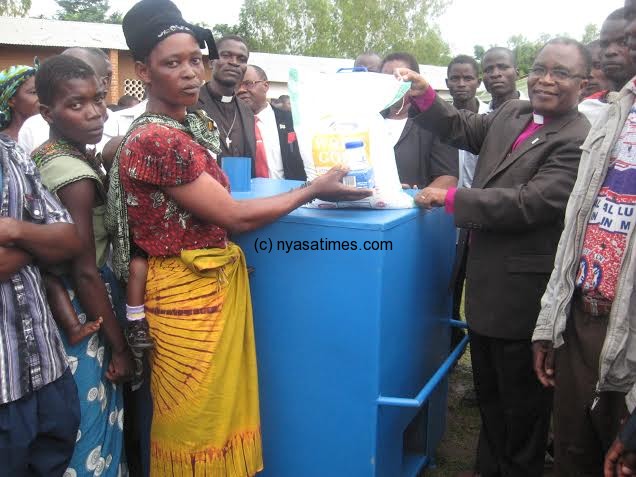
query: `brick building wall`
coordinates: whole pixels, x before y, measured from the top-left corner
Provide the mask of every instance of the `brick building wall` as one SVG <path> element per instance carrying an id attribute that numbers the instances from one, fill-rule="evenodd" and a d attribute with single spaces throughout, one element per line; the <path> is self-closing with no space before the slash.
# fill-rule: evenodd
<path id="1" fill-rule="evenodd" d="M 50 57 L 61 53 L 66 48 L 60 47 L 19 46 L 0 44 L 0 70 L 19 64 L 32 65 L 34 57 L 37 56 L 41 62 Z M 128 51 L 112 50 L 106 50 L 107 53 L 113 66 L 113 77 L 108 103 L 117 103 L 118 99 L 124 94 L 124 89 L 125 79 L 136 79 L 132 57 Z"/>
<path id="2" fill-rule="evenodd" d="M 0 70 L 4 70 L 10 66 L 19 64 L 28 65 L 32 65 L 34 57 L 37 56 L 41 62 L 50 57 L 60 53 L 66 48 L 29 46 L 15 46 L 0 44 Z"/>
<path id="3" fill-rule="evenodd" d="M 132 81 L 137 81 L 137 77 L 135 73 L 134 62 L 132 56 L 129 51 L 116 50 L 105 50 L 109 57 L 113 68 L 113 75 L 110 92 L 107 102 L 110 104 L 116 104 L 119 98 L 128 92 L 125 85 L 130 85 Z M 39 58 L 41 62 L 50 57 L 61 53 L 66 48 L 60 47 L 19 46 L 0 44 L 0 71 L 10 66 L 20 64 L 31 65 L 35 56 Z M 209 69 L 207 66 L 207 56 L 204 62 L 206 65 L 206 78 L 210 77 Z M 141 88 L 137 88 L 135 91 L 139 92 Z"/>

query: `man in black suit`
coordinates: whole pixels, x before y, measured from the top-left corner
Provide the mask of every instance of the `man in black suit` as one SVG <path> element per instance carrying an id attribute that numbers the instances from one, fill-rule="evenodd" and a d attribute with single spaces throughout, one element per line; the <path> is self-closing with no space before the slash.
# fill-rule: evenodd
<path id="1" fill-rule="evenodd" d="M 422 188 L 428 186 L 440 188 L 448 188 L 457 186 L 458 170 L 458 150 L 454 148 L 441 143 L 436 135 L 422 128 L 415 126 L 412 120 L 408 118 L 410 107 L 407 94 L 403 99 L 398 101 L 380 114 L 385 118 L 385 125 L 389 136 L 394 146 L 395 159 L 399 177 L 404 188 Z M 396 68 L 408 68 L 419 73 L 419 66 L 416 59 L 411 54 L 403 52 L 388 54 L 383 60 L 380 71 L 385 74 L 392 74 Z"/>
<path id="2" fill-rule="evenodd" d="M 538 54 L 528 76 L 528 89 L 531 101 L 510 100 L 486 116 L 465 110 L 459 111 L 438 97 L 422 77 L 407 70 L 398 70 L 397 75 L 410 81 L 415 123 L 440 135 L 442 141 L 479 155 L 472 188 L 452 189 L 424 188 L 415 199 L 422 207 L 443 206 L 454 215 L 456 226 L 470 230 L 470 237 L 461 253 L 466 253 L 466 316 L 469 328 L 473 373 L 482 422 L 476 470 L 484 477 L 517 476 L 542 476 L 550 410 L 551 393 L 541 386 L 533 372 L 531 340 L 540 307 L 540 300 L 548 282 L 562 228 L 566 205 L 575 181 L 581 154 L 580 148 L 589 130 L 589 122 L 577 110 L 579 93 L 586 85 L 592 59 L 584 46 L 574 40 L 560 38 L 549 41 Z"/>
<path id="3" fill-rule="evenodd" d="M 254 116 L 249 107 L 237 98 L 235 92 L 243 79 L 249 56 L 249 50 L 244 40 L 237 36 L 226 36 L 217 41 L 217 46 L 219 58 L 211 61 L 212 78 L 202 86 L 197 104 L 191 110 L 203 109 L 215 122 L 219 129 L 221 152 L 217 158 L 220 164 L 221 157 L 255 157 L 256 143 L 254 132 Z M 252 160 L 252 176 L 255 176 L 255 164 Z"/>
<path id="4" fill-rule="evenodd" d="M 256 176 L 277 179 L 306 180 L 306 177 L 293 126 L 291 113 L 271 106 L 267 99 L 269 84 L 266 73 L 260 67 L 253 65 L 248 65 L 237 96 L 249 106 L 254 115 L 256 144 L 255 154 Z"/>

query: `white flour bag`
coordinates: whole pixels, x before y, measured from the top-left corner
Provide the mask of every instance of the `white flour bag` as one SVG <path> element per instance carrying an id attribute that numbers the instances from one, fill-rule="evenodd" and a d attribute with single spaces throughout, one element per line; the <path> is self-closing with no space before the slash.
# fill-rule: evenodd
<path id="1" fill-rule="evenodd" d="M 410 87 L 410 83 L 400 81 L 391 75 L 363 72 L 356 72 L 305 74 L 293 68 L 289 72 L 289 87 L 294 125 L 303 162 L 309 180 L 323 174 L 335 165 L 344 164 L 351 170 L 343 180 L 345 184 L 357 187 L 374 189 L 374 195 L 357 201 L 341 202 L 328 202 L 315 200 L 307 207 L 332 208 L 366 208 L 391 209 L 410 208 L 414 206 L 413 198 L 402 190 L 397 170 L 393 146 L 380 112 L 401 99 Z"/>

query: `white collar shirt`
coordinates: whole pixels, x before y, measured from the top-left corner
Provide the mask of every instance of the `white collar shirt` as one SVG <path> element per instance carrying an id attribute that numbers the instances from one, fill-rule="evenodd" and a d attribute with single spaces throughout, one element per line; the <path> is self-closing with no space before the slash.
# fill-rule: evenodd
<path id="1" fill-rule="evenodd" d="M 459 170 L 458 187 L 463 187 L 470 188 L 472 184 L 474 173 L 478 159 L 478 155 L 476 155 L 464 150 L 459 150 Z M 477 98 L 478 100 L 478 114 L 486 114 L 490 111 L 490 107 L 488 103 L 483 102 Z"/>
<path id="2" fill-rule="evenodd" d="M 278 130 L 278 124 L 273 109 L 268 103 L 265 108 L 256 115 L 256 127 L 259 128 L 265 148 L 269 173 L 269 177 L 273 179 L 284 179 L 284 173 L 282 156 Z"/>
<path id="3" fill-rule="evenodd" d="M 96 152 L 101 152 L 108 141 L 114 137 L 125 135 L 133 120 L 145 112 L 147 101 L 143 101 L 137 105 L 117 112 L 107 111 L 108 116 L 104 126 L 104 130 L 102 138 L 99 143 L 95 145 Z M 49 139 L 49 125 L 39 113 L 26 120 L 19 132 L 18 139 L 18 143 L 29 157 L 34 150 Z"/>

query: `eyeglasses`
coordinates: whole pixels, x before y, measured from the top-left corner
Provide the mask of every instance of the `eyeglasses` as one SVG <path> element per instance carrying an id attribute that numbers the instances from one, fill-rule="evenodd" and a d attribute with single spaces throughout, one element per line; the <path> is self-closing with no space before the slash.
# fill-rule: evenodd
<path id="1" fill-rule="evenodd" d="M 549 74 L 552 79 L 558 82 L 561 82 L 573 79 L 574 78 L 579 78 L 584 79 L 585 77 L 581 75 L 572 74 L 568 71 L 560 68 L 550 69 L 540 66 L 534 66 L 530 69 L 528 77 L 542 78 Z"/>
<path id="2" fill-rule="evenodd" d="M 266 80 L 262 80 L 254 81 L 247 80 L 241 82 L 241 86 L 246 89 L 250 90 L 254 88 L 258 83 L 263 83 L 267 82 Z"/>

